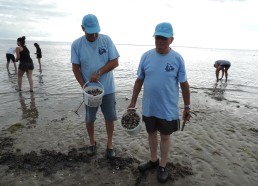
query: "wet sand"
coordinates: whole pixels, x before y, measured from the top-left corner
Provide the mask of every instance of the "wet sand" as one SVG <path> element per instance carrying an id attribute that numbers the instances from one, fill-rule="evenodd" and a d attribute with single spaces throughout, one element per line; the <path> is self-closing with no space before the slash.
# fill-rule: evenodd
<path id="1" fill-rule="evenodd" d="M 46 107 L 46 100 L 37 99 L 36 106 L 45 108 L 44 112 L 37 113 L 32 105 L 27 113 L 34 113 L 30 115 L 26 114 L 20 122 L 11 123 L 1 128 L 0 135 L 0 185 L 127 185 L 162 185 L 157 182 L 155 170 L 140 173 L 137 168 L 138 164 L 149 159 L 149 151 L 145 126 L 137 136 L 129 136 L 120 125 L 120 119 L 116 123 L 114 138 L 114 146 L 117 154 L 117 158 L 110 160 L 105 159 L 106 133 L 102 115 L 99 111 L 96 125 L 97 155 L 89 158 L 85 152 L 88 142 L 88 138 L 83 120 L 84 107 L 78 110 L 79 115 L 74 113 L 79 104 L 64 108 L 58 108 L 58 113 L 53 111 L 54 107 Z M 194 90 L 191 97 L 194 114 L 191 123 L 187 123 L 183 131 L 173 133 L 168 165 L 168 169 L 170 174 L 168 182 L 163 185 L 256 185 L 258 181 L 258 168 L 257 109 L 248 108 L 243 105 L 223 99 L 213 99 L 209 93 L 202 93 Z M 121 117 L 125 109 L 129 103 L 128 99 L 118 97 L 117 104 L 118 116 Z M 35 119 L 36 114 L 40 115 Z M 4 120 L 5 116 L 0 118 Z"/>

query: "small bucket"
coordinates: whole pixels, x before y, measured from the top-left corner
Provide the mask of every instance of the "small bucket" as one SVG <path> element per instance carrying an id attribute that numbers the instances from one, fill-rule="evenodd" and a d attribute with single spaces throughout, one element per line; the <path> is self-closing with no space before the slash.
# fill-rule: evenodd
<path id="1" fill-rule="evenodd" d="M 142 117 L 140 113 L 134 108 L 128 108 L 126 112 L 122 115 L 121 121 L 121 125 L 124 130 L 130 135 L 136 135 L 141 131 L 142 125 Z"/>
<path id="2" fill-rule="evenodd" d="M 103 85 L 99 82 L 98 82 L 101 86 L 102 87 L 96 86 L 86 86 L 89 82 L 90 81 L 86 82 L 84 86 L 83 87 L 84 102 L 87 106 L 92 107 L 98 107 L 102 102 L 102 98 L 104 94 L 104 89 Z"/>

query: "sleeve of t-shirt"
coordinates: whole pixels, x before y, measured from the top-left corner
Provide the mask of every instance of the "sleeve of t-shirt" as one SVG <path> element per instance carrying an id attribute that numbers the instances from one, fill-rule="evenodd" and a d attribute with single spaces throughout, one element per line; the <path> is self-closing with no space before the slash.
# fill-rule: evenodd
<path id="1" fill-rule="evenodd" d="M 183 60 L 182 56 L 179 55 L 177 59 L 179 64 L 178 77 L 178 82 L 182 83 L 186 81 L 187 81 L 187 76 L 186 72 L 184 58 Z"/>
<path id="2" fill-rule="evenodd" d="M 106 36 L 106 38 L 108 42 L 109 60 L 112 60 L 117 58 L 120 57 L 119 53 L 115 45 L 112 40 L 109 36 Z"/>
<path id="3" fill-rule="evenodd" d="M 138 67 L 137 74 L 137 78 L 140 79 L 144 79 L 145 75 L 143 63 L 144 63 L 144 56 L 142 56 Z"/>
<path id="4" fill-rule="evenodd" d="M 73 42 L 71 46 L 71 63 L 74 64 L 80 64 L 79 56 L 77 48 L 78 48 L 78 44 L 75 42 Z"/>

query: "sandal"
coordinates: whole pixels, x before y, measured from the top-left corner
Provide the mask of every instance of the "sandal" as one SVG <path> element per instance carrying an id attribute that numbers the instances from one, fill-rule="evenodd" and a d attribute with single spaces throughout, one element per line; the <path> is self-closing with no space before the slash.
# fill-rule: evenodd
<path id="1" fill-rule="evenodd" d="M 106 157 L 107 159 L 111 159 L 116 157 L 116 153 L 115 153 L 114 149 L 108 149 L 107 147 L 106 152 Z"/>
<path id="2" fill-rule="evenodd" d="M 96 141 L 95 144 L 91 146 L 88 147 L 86 151 L 86 152 L 88 156 L 92 156 L 96 154 Z"/>

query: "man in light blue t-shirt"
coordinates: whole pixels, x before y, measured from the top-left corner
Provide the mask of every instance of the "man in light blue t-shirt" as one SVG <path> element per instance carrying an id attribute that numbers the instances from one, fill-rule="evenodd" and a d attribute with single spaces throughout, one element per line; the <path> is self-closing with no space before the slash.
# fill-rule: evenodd
<path id="1" fill-rule="evenodd" d="M 92 14 L 86 14 L 83 19 L 81 27 L 85 34 L 81 37 L 77 39 L 72 43 L 71 50 L 71 57 L 72 69 L 76 79 L 82 88 L 86 84 L 84 83 L 89 82 L 89 84 L 100 82 L 104 88 L 104 95 L 102 99 L 101 110 L 104 115 L 107 135 L 107 142 L 106 157 L 111 158 L 115 157 L 115 152 L 112 145 L 112 141 L 114 128 L 114 121 L 117 120 L 116 110 L 115 89 L 115 85 L 114 78 L 112 70 L 119 66 L 118 62 L 119 54 L 114 44 L 109 36 L 103 34 L 99 34 L 100 28 L 98 20 L 96 16 Z M 89 137 L 90 143 L 86 153 L 90 156 L 96 154 L 96 143 L 94 135 L 94 123 L 96 119 L 96 114 L 98 110 L 98 107 L 90 107 L 85 105 L 86 114 L 85 121 L 87 130 Z"/>
<path id="2" fill-rule="evenodd" d="M 157 179 L 161 182 L 166 182 L 168 178 L 168 171 L 166 167 L 170 144 L 170 135 L 174 132 L 180 129 L 178 101 L 179 101 L 179 84 L 181 88 L 184 103 L 183 120 L 190 120 L 190 92 L 185 67 L 184 61 L 180 54 L 170 48 L 170 45 L 173 41 L 173 29 L 170 23 L 164 22 L 157 25 L 154 34 L 156 48 L 149 50 L 142 55 L 138 69 L 137 78 L 134 85 L 132 98 L 128 108 L 135 108 L 138 96 L 142 88 L 142 84 L 144 87 L 142 108 L 143 116 L 143 120 L 145 123 L 149 141 L 150 149 L 150 160 L 139 165 L 138 167 L 140 171 L 144 171 L 150 169 L 158 167 Z M 158 131 L 160 134 L 160 162 L 157 154 L 158 142 Z"/>

